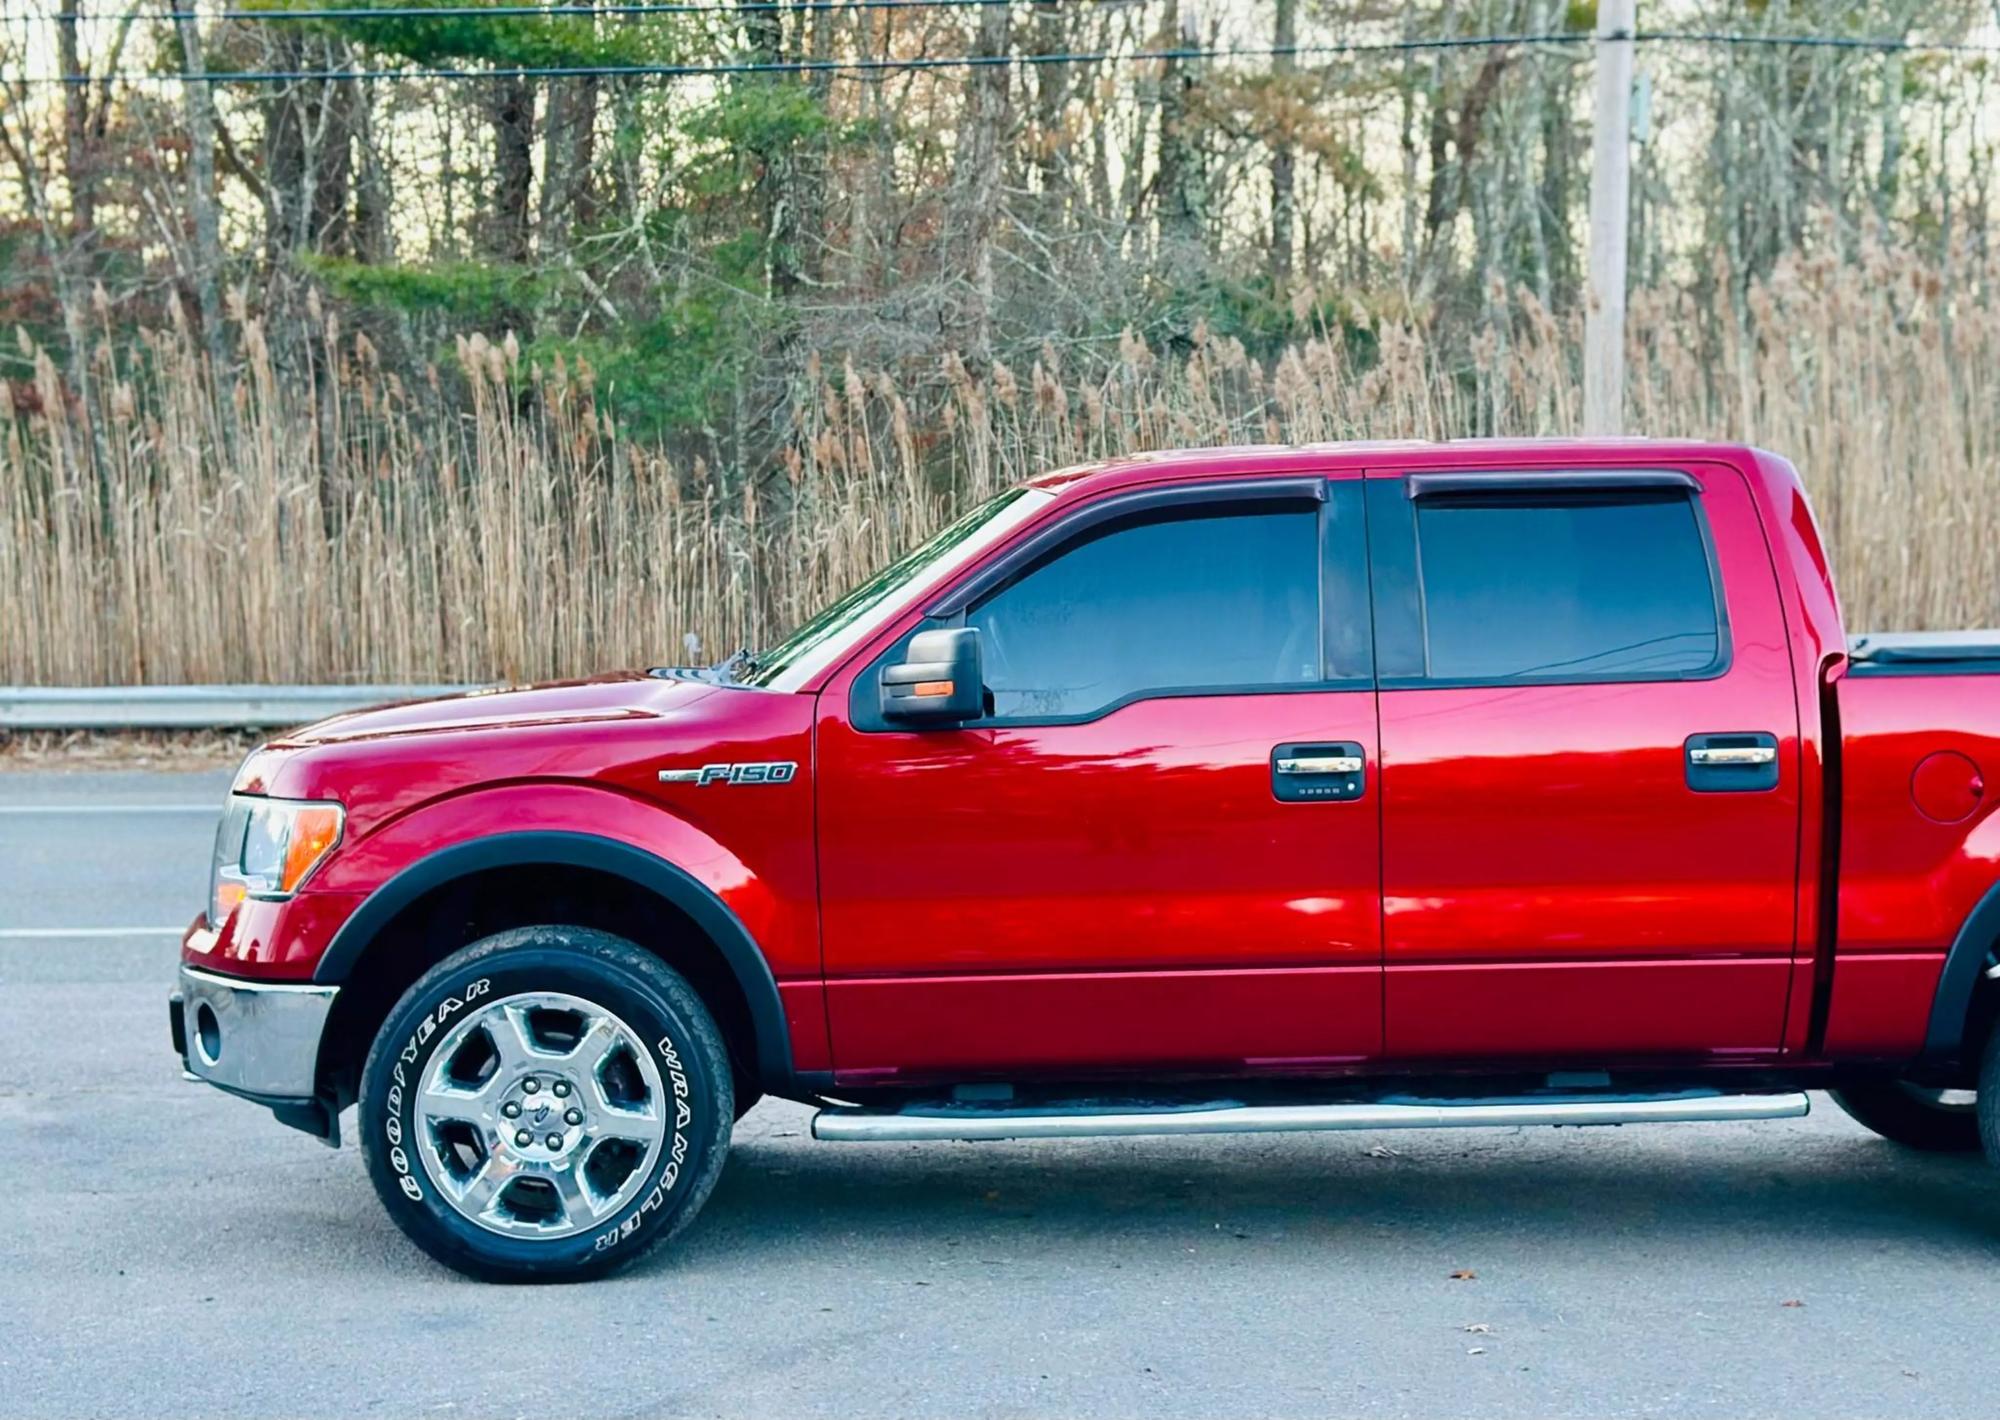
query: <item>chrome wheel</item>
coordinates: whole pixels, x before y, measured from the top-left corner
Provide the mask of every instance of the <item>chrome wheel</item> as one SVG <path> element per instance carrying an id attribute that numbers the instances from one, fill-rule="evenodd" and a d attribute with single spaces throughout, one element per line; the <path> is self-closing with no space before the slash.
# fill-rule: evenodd
<path id="1" fill-rule="evenodd" d="M 581 997 L 560 993 L 521 993 L 482 1005 L 453 1025 L 423 1071 L 416 1105 L 417 1151 L 430 1182 L 457 1212 L 481 1227 L 508 1237 L 542 1239 L 567 1238 L 604 1221 L 637 1197 L 661 1150 L 668 1104 L 659 1071 L 642 1039 L 620 1017 Z"/>

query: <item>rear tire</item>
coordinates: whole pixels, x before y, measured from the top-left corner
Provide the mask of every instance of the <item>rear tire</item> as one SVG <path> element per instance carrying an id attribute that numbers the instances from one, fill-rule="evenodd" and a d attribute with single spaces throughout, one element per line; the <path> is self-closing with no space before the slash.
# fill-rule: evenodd
<path id="1" fill-rule="evenodd" d="M 722 1168 L 735 1115 L 730 1059 L 715 1021 L 687 980 L 635 944 L 605 932 L 542 925 L 500 933 L 460 950 L 423 976 L 391 1010 L 364 1064 L 358 1121 L 368 1173 L 394 1222 L 435 1260 L 477 1279 L 506 1282 L 583 1280 L 626 1266 L 685 1227 L 704 1204 Z"/>
<path id="2" fill-rule="evenodd" d="M 1980 1139 L 1989 1162 L 2000 1168 L 2000 1026 L 1989 1032 L 1982 1051 L 1979 1081 L 1977 1115 Z"/>
<path id="3" fill-rule="evenodd" d="M 1926 1152 L 1962 1152 L 1981 1147 L 1981 1120 L 1989 1093 L 1983 1084 L 1977 1095 L 1983 1106 L 1939 1103 L 1935 1093 L 1896 1079 L 1860 1081 L 1830 1092 L 1834 1101 L 1863 1127 L 1903 1147 Z"/>

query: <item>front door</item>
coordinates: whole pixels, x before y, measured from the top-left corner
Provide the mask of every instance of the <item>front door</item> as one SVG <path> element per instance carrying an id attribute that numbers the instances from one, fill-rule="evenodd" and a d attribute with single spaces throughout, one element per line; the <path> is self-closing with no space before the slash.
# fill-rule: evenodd
<path id="1" fill-rule="evenodd" d="M 1403 1060 L 1520 1057 L 1761 1057 L 1779 1049 L 1793 956 L 1800 803 L 1799 738 L 1786 630 L 1775 576 L 1748 486 L 1734 469 L 1714 464 L 1682 471 L 1580 472 L 1370 478 L 1383 762 L 1386 1053 Z"/>
<path id="2" fill-rule="evenodd" d="M 1313 1070 L 1367 1058 L 1380 1051 L 1380 963 L 1375 726 L 1360 483 L 1308 480 L 1236 489 L 1148 490 L 1060 512 L 969 593 L 948 593 L 923 625 L 962 624 L 979 630 L 991 713 L 959 729 L 891 729 L 874 713 L 877 675 L 907 636 L 832 681 L 821 700 L 816 757 L 827 1002 L 837 1077 L 849 1084 L 991 1075 Z"/>

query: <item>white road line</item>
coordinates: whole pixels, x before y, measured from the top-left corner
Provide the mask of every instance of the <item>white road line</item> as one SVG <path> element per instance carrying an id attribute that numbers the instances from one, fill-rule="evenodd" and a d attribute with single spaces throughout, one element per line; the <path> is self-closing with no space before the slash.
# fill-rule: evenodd
<path id="1" fill-rule="evenodd" d="M 218 814 L 222 807 L 215 803 L 193 804 L 78 804 L 0 805 L 0 816 L 15 815 L 141 814 Z"/>
<path id="2" fill-rule="evenodd" d="M 179 936 L 186 928 L 178 926 L 133 926 L 129 927 L 62 928 L 12 928 L 0 929 L 0 940 L 45 939 L 96 939 L 162 936 Z"/>

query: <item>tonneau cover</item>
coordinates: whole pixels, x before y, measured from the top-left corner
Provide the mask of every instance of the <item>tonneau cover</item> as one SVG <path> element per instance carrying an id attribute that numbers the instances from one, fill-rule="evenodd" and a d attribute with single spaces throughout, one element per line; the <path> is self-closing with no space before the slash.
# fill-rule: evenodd
<path id="1" fill-rule="evenodd" d="M 2000 673 L 2000 629 L 1954 631 L 1866 633 L 1850 637 L 1849 650 L 1853 673 L 1938 674 Z"/>

